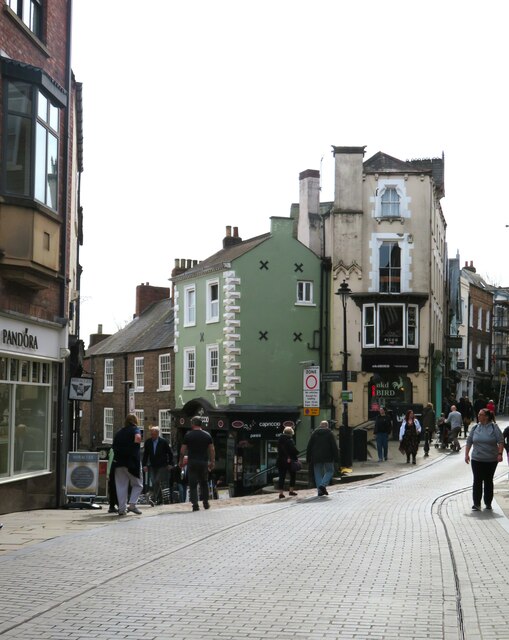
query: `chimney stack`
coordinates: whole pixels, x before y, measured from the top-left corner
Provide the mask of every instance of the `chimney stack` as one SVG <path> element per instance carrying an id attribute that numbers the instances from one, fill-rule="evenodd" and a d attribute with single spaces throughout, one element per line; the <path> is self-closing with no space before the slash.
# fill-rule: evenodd
<path id="1" fill-rule="evenodd" d="M 139 317 L 148 307 L 154 303 L 164 299 L 169 299 L 170 295 L 170 288 L 166 287 L 156 287 L 152 286 L 147 282 L 137 286 L 136 291 L 136 306 L 135 317 Z"/>
<path id="2" fill-rule="evenodd" d="M 238 227 L 233 227 L 233 237 L 232 234 L 232 227 L 228 225 L 226 228 L 226 235 L 223 240 L 223 249 L 227 248 L 234 245 L 242 243 L 242 238 L 238 234 Z"/>
<path id="3" fill-rule="evenodd" d="M 470 261 L 470 265 L 469 266 L 468 261 L 465 261 L 465 264 L 464 269 L 469 271 L 473 273 L 476 273 L 476 270 L 473 264 L 473 261 Z"/>

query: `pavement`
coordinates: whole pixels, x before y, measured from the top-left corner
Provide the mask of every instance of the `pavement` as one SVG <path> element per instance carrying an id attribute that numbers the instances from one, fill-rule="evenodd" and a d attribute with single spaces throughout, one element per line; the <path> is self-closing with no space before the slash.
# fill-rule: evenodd
<path id="1" fill-rule="evenodd" d="M 120 518 L 115 514 L 107 514 L 108 504 L 103 504 L 101 509 L 47 509 L 17 512 L 0 515 L 0 523 L 4 525 L 0 530 L 0 556 L 28 547 L 35 544 L 71 534 L 119 524 Z M 465 439 L 461 438 L 462 449 L 458 454 L 430 447 L 429 457 L 425 457 L 421 444 L 418 454 L 416 466 L 406 464 L 404 457 L 398 450 L 398 441 L 389 441 L 389 456 L 386 462 L 378 463 L 374 443 L 370 442 L 368 446 L 368 460 L 363 462 L 354 462 L 353 472 L 341 482 L 329 488 L 330 492 L 350 490 L 363 485 L 379 483 L 433 464 L 447 456 L 462 456 Z M 215 500 L 211 500 L 211 509 L 218 509 L 230 507 L 269 504 L 276 502 L 283 503 L 291 499 L 278 500 L 278 492 L 269 492 L 256 495 Z M 497 468 L 495 491 L 495 499 L 502 513 L 509 519 L 509 468 L 506 459 Z M 127 518 L 154 517 L 167 514 L 187 512 L 191 510 L 190 502 L 151 507 L 147 505 L 140 505 L 142 516 L 128 514 Z M 316 489 L 298 490 L 298 497 L 302 499 L 316 495 Z M 502 430 L 509 425 L 509 417 L 499 418 L 498 423 Z"/>

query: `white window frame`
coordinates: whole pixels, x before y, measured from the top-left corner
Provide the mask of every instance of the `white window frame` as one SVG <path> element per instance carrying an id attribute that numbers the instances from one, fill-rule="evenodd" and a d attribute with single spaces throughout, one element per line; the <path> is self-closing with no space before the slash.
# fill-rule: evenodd
<path id="1" fill-rule="evenodd" d="M 144 410 L 142 409 L 135 409 L 134 412 L 138 420 L 138 427 L 140 430 L 142 434 L 142 439 L 143 437 L 144 433 Z"/>
<path id="2" fill-rule="evenodd" d="M 206 354 L 206 390 L 215 390 L 219 389 L 219 347 L 216 343 L 211 345 L 207 345 Z"/>
<path id="3" fill-rule="evenodd" d="M 401 201 L 401 197 L 396 186 L 387 184 L 380 194 L 380 209 L 381 217 L 386 218 L 400 218 Z M 387 203 L 383 201 L 387 193 L 388 199 Z M 384 212 L 384 208 L 389 210 L 389 212 Z M 392 198 L 393 194 L 395 194 L 395 198 Z"/>
<path id="4" fill-rule="evenodd" d="M 376 345 L 377 334 L 376 319 L 376 309 L 374 304 L 367 304 L 363 306 L 363 346 L 366 348 L 374 348 Z M 373 338 L 370 342 L 367 337 L 367 328 L 372 328 L 373 332 Z M 372 321 L 368 324 L 367 320 L 368 310 L 371 311 L 372 317 Z"/>
<path id="5" fill-rule="evenodd" d="M 206 323 L 214 323 L 219 322 L 219 279 L 212 280 L 208 280 L 206 284 Z M 214 300 L 212 296 L 214 286 L 216 288 L 217 296 Z"/>
<path id="6" fill-rule="evenodd" d="M 113 392 L 114 388 L 114 358 L 106 358 L 104 361 L 104 385 L 103 392 Z"/>
<path id="7" fill-rule="evenodd" d="M 103 411 L 103 443 L 112 443 L 113 439 L 114 431 L 114 409 L 109 407 L 105 407 Z"/>
<path id="8" fill-rule="evenodd" d="M 134 357 L 134 388 L 135 392 L 144 392 L 144 357 Z"/>
<path id="9" fill-rule="evenodd" d="M 301 280 L 297 281 L 296 290 L 296 304 L 305 306 L 314 305 L 314 296 L 313 281 L 308 281 Z"/>
<path id="10" fill-rule="evenodd" d="M 482 307 L 479 307 L 478 310 L 478 323 L 477 328 L 480 330 L 482 330 Z"/>
<path id="11" fill-rule="evenodd" d="M 184 287 L 184 327 L 196 326 L 196 287 L 195 284 Z"/>
<path id="12" fill-rule="evenodd" d="M 418 305 L 412 304 L 408 304 L 406 307 L 406 344 L 407 348 L 418 348 L 419 344 L 419 312 Z M 415 330 L 415 339 L 413 343 L 410 343 L 409 333 L 410 323 L 410 309 L 414 310 L 415 316 L 415 326 L 413 327 Z"/>
<path id="13" fill-rule="evenodd" d="M 158 390 L 162 391 L 171 390 L 171 353 L 165 354 L 159 354 L 159 367 L 158 371 L 159 375 L 159 385 Z"/>
<path id="14" fill-rule="evenodd" d="M 391 294 L 393 295 L 401 293 L 402 289 L 403 280 L 402 276 L 403 272 L 403 250 L 400 243 L 395 239 L 385 239 L 379 244 L 378 253 L 378 291 L 382 293 L 381 270 L 389 268 L 389 280 L 387 284 L 388 290 L 384 290 L 383 293 Z M 399 267 L 392 268 L 389 263 L 389 267 L 382 267 L 380 257 L 383 248 L 389 246 L 390 244 L 392 248 L 397 248 L 399 251 L 399 261 L 400 263 Z M 391 291 L 390 288 L 393 283 L 399 283 L 398 290 L 396 291 Z"/>
<path id="15" fill-rule="evenodd" d="M 167 440 L 171 442 L 171 413 L 170 409 L 163 409 L 158 412 L 159 421 L 158 424 L 160 428 L 160 432 L 161 436 L 166 438 Z"/>
<path id="16" fill-rule="evenodd" d="M 490 309 L 487 309 L 486 312 L 486 321 L 485 319 L 486 325 L 485 330 L 488 332 L 490 332 L 491 328 L 490 323 L 491 325 L 491 316 Z"/>
<path id="17" fill-rule="evenodd" d="M 183 350 L 183 388 L 189 390 L 194 390 L 196 387 L 196 351 L 195 347 L 188 347 Z"/>
<path id="18" fill-rule="evenodd" d="M 469 307 L 469 326 L 472 327 L 474 326 L 474 306 L 472 302 L 470 302 Z"/>

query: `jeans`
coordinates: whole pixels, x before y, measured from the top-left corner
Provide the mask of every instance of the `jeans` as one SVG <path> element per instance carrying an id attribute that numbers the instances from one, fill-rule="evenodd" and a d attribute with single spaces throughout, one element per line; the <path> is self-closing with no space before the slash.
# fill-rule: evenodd
<path id="1" fill-rule="evenodd" d="M 168 474 L 168 470 L 166 466 L 160 467 L 154 467 L 150 466 L 149 469 L 152 490 L 151 492 L 153 501 L 157 503 L 162 503 L 162 491 L 161 482 L 164 482 L 167 486 Z"/>
<path id="2" fill-rule="evenodd" d="M 131 494 L 129 498 L 129 504 L 135 506 L 143 489 L 143 483 L 141 477 L 137 477 L 132 475 L 128 470 L 127 467 L 115 467 L 115 480 L 118 502 L 118 509 L 119 513 L 125 513 L 127 505 L 129 485 L 131 488 Z M 140 468 L 140 476 L 141 476 L 141 466 Z"/>
<path id="3" fill-rule="evenodd" d="M 497 461 L 491 462 L 484 462 L 471 459 L 471 464 L 473 476 L 473 487 L 472 491 L 473 499 L 473 504 L 477 506 L 481 506 L 481 500 L 483 493 L 483 482 L 484 484 L 484 501 L 486 506 L 490 506 L 493 500 L 494 488 L 493 479 L 497 465 Z"/>
<path id="4" fill-rule="evenodd" d="M 388 456 L 388 433 L 376 433 L 376 440 L 378 456 L 378 461 L 387 460 Z"/>
<path id="5" fill-rule="evenodd" d="M 208 470 L 208 462 L 193 462 L 188 462 L 188 476 L 190 495 L 190 500 L 193 506 L 198 506 L 198 483 L 200 486 L 201 498 L 204 504 L 208 503 L 209 499 Z"/>
<path id="6" fill-rule="evenodd" d="M 318 488 L 321 486 L 326 487 L 329 485 L 334 473 L 334 462 L 320 462 L 318 463 L 314 463 L 313 468 L 316 486 Z"/>

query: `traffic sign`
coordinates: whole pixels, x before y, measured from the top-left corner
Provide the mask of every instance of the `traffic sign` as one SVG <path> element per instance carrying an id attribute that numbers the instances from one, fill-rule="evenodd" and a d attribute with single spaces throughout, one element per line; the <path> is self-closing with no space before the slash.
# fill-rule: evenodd
<path id="1" fill-rule="evenodd" d="M 320 408 L 318 407 L 305 407 L 303 410 L 303 414 L 306 416 L 316 416 L 320 415 Z"/>
<path id="2" fill-rule="evenodd" d="M 347 390 L 341 392 L 341 402 L 345 403 L 346 402 L 353 402 L 353 391 L 349 391 Z"/>
<path id="3" fill-rule="evenodd" d="M 303 380 L 303 407 L 311 407 L 315 408 L 320 406 L 320 366 L 312 366 L 304 369 Z"/>

